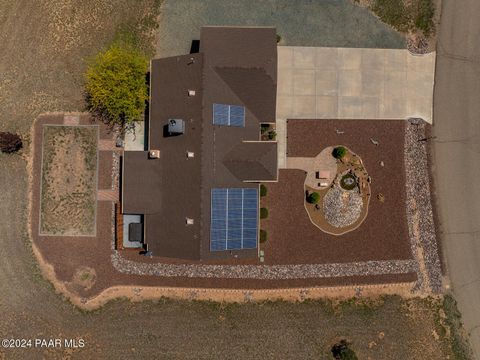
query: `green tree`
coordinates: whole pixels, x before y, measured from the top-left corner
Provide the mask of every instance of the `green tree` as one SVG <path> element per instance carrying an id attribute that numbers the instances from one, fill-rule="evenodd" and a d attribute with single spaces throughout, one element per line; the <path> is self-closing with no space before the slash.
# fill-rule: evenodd
<path id="1" fill-rule="evenodd" d="M 341 159 L 347 154 L 347 150 L 346 148 L 342 146 L 339 146 L 334 148 L 332 154 L 335 158 L 340 159 Z"/>
<path id="2" fill-rule="evenodd" d="M 313 204 L 317 204 L 320 198 L 320 196 L 317 192 L 313 192 L 307 196 L 307 202 Z"/>
<path id="3" fill-rule="evenodd" d="M 106 50 L 98 54 L 89 65 L 86 74 L 86 88 L 88 104 L 91 111 L 96 113 L 109 123 L 124 125 L 133 121 L 141 119 L 145 109 L 145 103 L 148 98 L 148 88 L 146 82 L 146 75 L 148 67 L 148 59 L 138 50 L 129 44 L 118 42 L 112 45 Z"/>

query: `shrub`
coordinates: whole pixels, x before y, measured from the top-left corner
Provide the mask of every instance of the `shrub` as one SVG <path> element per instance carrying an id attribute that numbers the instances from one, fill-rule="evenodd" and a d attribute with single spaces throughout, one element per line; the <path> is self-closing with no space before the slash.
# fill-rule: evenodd
<path id="1" fill-rule="evenodd" d="M 417 5 L 417 9 L 414 21 L 417 28 L 423 31 L 426 36 L 430 35 L 434 29 L 434 24 L 433 19 L 435 11 L 434 5 L 432 0 L 419 0 Z"/>
<path id="2" fill-rule="evenodd" d="M 267 240 L 267 231 L 262 229 L 260 231 L 260 243 L 265 243 Z"/>
<path id="3" fill-rule="evenodd" d="M 281 35 L 277 34 L 276 35 L 276 40 L 278 44 L 280 42 L 282 38 L 281 39 Z"/>
<path id="4" fill-rule="evenodd" d="M 406 7 L 403 0 L 374 0 L 373 3 L 372 9 L 379 17 L 382 21 L 394 27 L 399 31 L 406 32 L 411 29 L 412 25 L 411 13 L 409 12 L 409 8 Z"/>
<path id="5" fill-rule="evenodd" d="M 268 191 L 267 192 L 267 187 L 263 184 L 261 184 L 260 187 L 260 196 L 262 197 L 266 196 Z"/>
<path id="6" fill-rule="evenodd" d="M 317 204 L 320 198 L 320 196 L 317 192 L 313 192 L 307 196 L 307 202 L 311 204 Z"/>
<path id="7" fill-rule="evenodd" d="M 275 130 L 272 130 L 268 132 L 268 136 L 269 140 L 275 140 L 276 136 L 277 135 Z"/>
<path id="8" fill-rule="evenodd" d="M 147 58 L 132 45 L 122 42 L 112 44 L 106 51 L 97 55 L 89 65 L 86 74 L 86 90 L 89 109 L 102 117 L 107 123 L 123 125 L 142 118 L 145 108 L 145 103 L 148 98 L 148 88 L 146 82 L 146 77 L 148 66 Z"/>
<path id="9" fill-rule="evenodd" d="M 332 354 L 336 360 L 358 360 L 358 358 L 355 353 L 349 346 L 350 345 L 344 338 L 337 343 L 332 346 L 331 350 Z"/>
<path id="10" fill-rule="evenodd" d="M 332 156 L 333 156 L 338 159 L 342 159 L 347 153 L 347 149 L 346 148 L 342 146 L 337 146 L 339 147 L 335 147 L 332 152 Z"/>
<path id="11" fill-rule="evenodd" d="M 268 218 L 268 209 L 263 207 L 261 208 L 260 209 L 260 219 L 264 219 Z"/>
<path id="12" fill-rule="evenodd" d="M 12 153 L 17 151 L 21 149 L 22 145 L 22 141 L 19 135 L 7 132 L 0 132 L 0 151 L 6 153 Z"/>

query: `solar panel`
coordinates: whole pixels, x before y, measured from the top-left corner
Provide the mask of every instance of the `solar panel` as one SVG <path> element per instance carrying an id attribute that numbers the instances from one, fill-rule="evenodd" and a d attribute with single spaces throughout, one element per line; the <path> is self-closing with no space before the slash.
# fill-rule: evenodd
<path id="1" fill-rule="evenodd" d="M 211 251 L 219 251 L 243 249 L 252 249 L 257 247 L 258 221 L 258 190 L 253 188 L 215 188 L 211 190 L 211 220 L 210 247 Z"/>
<path id="2" fill-rule="evenodd" d="M 245 110 L 244 106 L 233 105 L 217 104 L 213 103 L 213 124 L 216 125 L 230 126 L 243 127 L 245 126 Z"/>

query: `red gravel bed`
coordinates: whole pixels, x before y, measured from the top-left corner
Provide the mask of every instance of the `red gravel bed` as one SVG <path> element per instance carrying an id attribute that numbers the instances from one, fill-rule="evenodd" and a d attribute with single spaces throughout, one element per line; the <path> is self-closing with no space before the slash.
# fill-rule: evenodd
<path id="1" fill-rule="evenodd" d="M 34 133 L 35 146 L 33 168 L 34 175 L 32 213 L 32 230 L 33 240 L 47 262 L 53 265 L 57 278 L 66 284 L 67 288 L 83 297 L 92 297 L 109 287 L 117 285 L 198 287 L 213 288 L 271 288 L 379 284 L 397 282 L 411 282 L 416 280 L 416 275 L 412 273 L 407 274 L 309 279 L 287 280 L 227 279 L 210 278 L 206 279 L 190 278 L 167 278 L 163 277 L 130 275 L 118 272 L 111 263 L 112 246 L 112 202 L 97 202 L 97 234 L 93 237 L 43 237 L 38 235 L 39 193 L 39 176 L 41 169 L 41 124 L 62 123 L 63 116 L 54 116 L 42 116 L 36 123 Z M 287 190 L 292 193 L 292 199 L 299 183 L 299 192 L 303 192 L 300 179 L 302 175 L 302 171 L 281 171 L 279 184 L 269 184 L 269 200 L 276 192 Z M 283 242 L 284 245 L 272 247 L 283 243 L 272 238 L 266 250 L 267 263 L 272 263 L 273 259 L 281 260 L 285 263 L 291 263 L 293 259 L 301 259 L 297 256 L 287 256 L 292 249 L 286 246 L 287 242 Z M 95 281 L 91 289 L 85 289 L 72 281 L 77 270 L 85 267 L 93 268 L 96 274 Z M 104 151 L 99 159 L 100 182 L 107 184 L 107 175 L 111 170 L 112 163 L 108 158 L 110 151 Z M 189 263 L 183 260 L 158 258 L 150 259 L 141 257 L 135 252 L 122 252 L 122 256 L 131 260 L 147 262 Z M 232 260 L 212 262 L 196 262 L 200 263 L 239 264 L 245 263 L 258 264 L 258 259 L 242 260 Z M 276 207 L 271 206 L 271 222 L 280 216 Z M 81 124 L 91 124 L 90 118 L 81 116 Z M 108 131 L 101 125 L 101 135 L 108 136 Z M 305 264 L 312 257 L 303 251 Z M 307 215 L 292 213 L 292 218 L 300 218 Z M 314 262 L 319 262 L 323 258 L 317 257 Z M 343 261 L 349 261 L 345 256 Z M 333 261 L 325 257 L 326 261 Z"/>
<path id="2" fill-rule="evenodd" d="M 371 190 L 372 194 L 367 217 L 359 228 L 342 236 L 335 236 L 324 233 L 311 223 L 304 208 L 303 195 L 304 172 L 300 170 L 280 170 L 278 183 L 267 183 L 268 196 L 262 199 L 262 205 L 269 209 L 269 218 L 262 221 L 262 227 L 267 230 L 269 239 L 264 247 L 266 263 L 285 264 L 351 262 L 374 260 L 403 260 L 412 258 L 409 241 L 405 204 L 406 198 L 404 162 L 404 121 L 360 120 L 290 120 L 287 125 L 288 143 L 288 157 L 314 157 L 326 147 L 341 144 L 345 145 L 357 153 L 362 159 L 367 171 L 372 178 Z M 385 202 L 381 203 L 376 197 L 379 192 L 385 195 Z M 378 146 L 371 143 L 370 137 L 380 142 Z M 335 128 L 345 132 L 341 135 L 337 134 Z M 380 161 L 384 161 L 385 167 L 380 167 Z"/>

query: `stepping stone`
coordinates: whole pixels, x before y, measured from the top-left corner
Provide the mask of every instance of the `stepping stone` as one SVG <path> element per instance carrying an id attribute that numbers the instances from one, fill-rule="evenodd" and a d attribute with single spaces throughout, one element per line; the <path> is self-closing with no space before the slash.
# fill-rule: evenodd
<path id="1" fill-rule="evenodd" d="M 104 189 L 100 190 L 98 190 L 97 200 L 100 201 L 110 201 L 117 202 L 119 199 L 119 195 L 118 190 Z"/>

